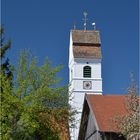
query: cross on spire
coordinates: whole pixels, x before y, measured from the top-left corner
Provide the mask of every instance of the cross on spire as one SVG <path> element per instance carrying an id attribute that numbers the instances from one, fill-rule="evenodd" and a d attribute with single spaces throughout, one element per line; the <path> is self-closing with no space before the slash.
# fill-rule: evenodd
<path id="1" fill-rule="evenodd" d="M 88 21 L 87 17 L 88 13 L 86 12 L 84 12 L 83 14 L 84 16 L 84 20 L 83 18 L 84 22 L 84 30 L 86 30 L 87 26 L 87 19 Z"/>

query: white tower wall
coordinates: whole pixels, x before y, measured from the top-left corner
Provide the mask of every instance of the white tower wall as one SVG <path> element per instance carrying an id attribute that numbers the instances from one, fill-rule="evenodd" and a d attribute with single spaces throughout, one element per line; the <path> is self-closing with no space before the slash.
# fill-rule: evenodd
<path id="1" fill-rule="evenodd" d="M 101 58 L 96 59 L 82 58 L 75 58 L 73 48 L 73 41 L 72 32 L 70 35 L 70 39 L 69 56 L 69 90 L 70 98 L 69 102 L 72 107 L 73 108 L 79 112 L 79 113 L 75 115 L 75 121 L 76 119 L 75 125 L 76 127 L 72 129 L 70 129 L 70 132 L 71 140 L 77 140 L 78 138 L 79 129 L 80 125 L 81 115 L 82 112 L 84 99 L 85 93 L 96 94 L 102 94 L 102 85 L 101 66 Z M 90 66 L 91 68 L 91 77 L 89 78 L 85 78 L 83 75 L 83 68 L 86 66 Z M 83 83 L 89 81 L 90 81 L 91 87 L 90 89 L 85 89 Z"/>

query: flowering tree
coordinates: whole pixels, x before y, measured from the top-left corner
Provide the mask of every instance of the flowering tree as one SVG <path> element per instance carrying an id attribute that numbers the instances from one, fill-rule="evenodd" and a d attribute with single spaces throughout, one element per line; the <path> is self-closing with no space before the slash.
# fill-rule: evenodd
<path id="1" fill-rule="evenodd" d="M 140 123 L 139 124 L 140 120 L 140 108 L 139 103 L 140 99 L 138 95 L 138 89 L 133 77 L 133 74 L 131 74 L 131 82 L 129 87 L 128 88 L 128 94 L 126 96 L 125 102 L 125 106 L 127 113 L 123 116 L 119 115 L 119 114 L 112 119 L 114 125 L 113 129 L 116 130 L 116 129 L 120 131 L 127 139 L 132 136 L 132 135 L 137 134 L 139 133 Z"/>

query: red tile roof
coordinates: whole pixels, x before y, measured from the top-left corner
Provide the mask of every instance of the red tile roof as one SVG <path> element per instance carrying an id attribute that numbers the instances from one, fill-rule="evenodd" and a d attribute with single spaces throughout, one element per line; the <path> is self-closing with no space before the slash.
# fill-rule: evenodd
<path id="1" fill-rule="evenodd" d="M 101 59 L 102 55 L 101 57 L 101 48 L 100 47 L 92 46 L 73 46 L 73 51 L 75 59 L 76 58 L 86 58 L 97 59 Z"/>
<path id="2" fill-rule="evenodd" d="M 80 58 L 97 59 L 101 59 L 101 49 L 100 45 L 101 47 L 100 36 L 99 31 L 95 30 L 72 30 L 72 34 L 73 46 L 73 50 L 74 58 Z"/>
<path id="3" fill-rule="evenodd" d="M 126 114 L 125 101 L 125 96 L 121 95 L 95 95 L 91 94 L 93 95 L 88 95 L 86 96 L 87 98 L 88 103 L 94 113 L 100 132 L 101 131 L 105 132 L 112 131 L 111 128 L 111 124 L 110 119 L 113 119 L 117 114 L 124 115 Z"/>
<path id="4" fill-rule="evenodd" d="M 100 36 L 99 31 L 95 30 L 72 30 L 72 39 L 74 43 L 78 43 L 82 44 L 80 43 L 87 44 L 85 43 L 92 44 L 101 44 L 100 41 Z"/>

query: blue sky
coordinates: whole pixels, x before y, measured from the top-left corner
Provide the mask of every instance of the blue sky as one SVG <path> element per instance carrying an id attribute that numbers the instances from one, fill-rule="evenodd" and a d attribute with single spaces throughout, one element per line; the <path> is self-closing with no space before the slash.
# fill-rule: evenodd
<path id="1" fill-rule="evenodd" d="M 42 64 L 46 56 L 51 60 L 54 66 L 61 64 L 65 65 L 64 66 L 59 75 L 63 78 L 62 84 L 68 84 L 68 65 L 69 35 L 70 31 L 73 27 L 73 23 L 76 22 L 76 29 L 83 29 L 83 12 L 86 11 L 88 12 L 88 29 L 92 29 L 91 24 L 94 20 L 96 22 L 97 28 L 101 32 L 102 52 L 103 57 L 102 66 L 103 90 L 105 94 L 121 94 L 125 93 L 129 83 L 129 73 L 133 72 L 138 85 L 139 69 L 139 42 L 138 38 L 139 32 L 139 1 L 137 0 L 58 0 L 2 0 L 2 23 L 5 27 L 5 34 L 6 38 L 10 38 L 12 41 L 12 47 L 8 54 L 9 59 L 12 63 L 16 64 L 18 60 L 20 50 L 25 48 L 29 48 L 32 54 L 38 57 L 40 64 Z"/>

